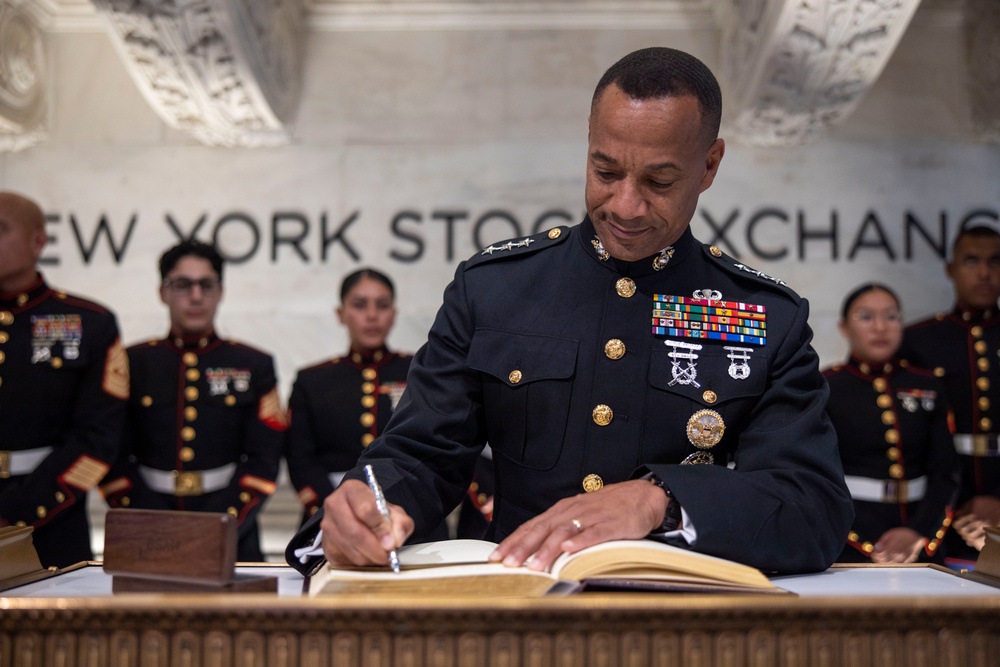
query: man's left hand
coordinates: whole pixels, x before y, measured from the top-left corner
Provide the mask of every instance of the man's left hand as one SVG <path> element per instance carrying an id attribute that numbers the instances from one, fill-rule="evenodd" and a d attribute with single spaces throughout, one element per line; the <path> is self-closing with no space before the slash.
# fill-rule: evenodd
<path id="1" fill-rule="evenodd" d="M 996 496 L 980 495 L 972 498 L 963 505 L 957 512 L 953 527 L 968 545 L 981 550 L 985 543 L 985 528 L 1000 526 L 1000 500 Z"/>
<path id="2" fill-rule="evenodd" d="M 669 499 L 661 488 L 644 480 L 631 480 L 606 486 L 598 491 L 562 499 L 545 512 L 524 523 L 501 542 L 490 558 L 512 567 L 524 565 L 534 570 L 545 571 L 562 552 L 572 553 L 589 546 L 617 539 L 641 539 L 660 526 L 664 518 Z"/>

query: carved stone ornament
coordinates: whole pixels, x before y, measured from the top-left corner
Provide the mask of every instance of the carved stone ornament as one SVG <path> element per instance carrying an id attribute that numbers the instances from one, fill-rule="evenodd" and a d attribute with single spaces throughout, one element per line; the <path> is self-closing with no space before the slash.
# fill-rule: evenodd
<path id="1" fill-rule="evenodd" d="M 719 13 L 723 20 L 723 69 L 731 90 L 729 98 L 734 104 L 730 130 L 738 140 L 754 145 L 781 146 L 804 144 L 850 114 L 866 91 L 878 77 L 903 34 L 920 0 L 722 0 L 727 5 Z"/>
<path id="2" fill-rule="evenodd" d="M 290 122 L 298 101 L 303 37 L 301 0 L 94 0 L 94 5 L 105 20 L 110 36 L 122 55 L 134 80 L 157 113 L 172 127 L 186 131 L 208 146 L 264 147 L 286 144 L 291 136 Z"/>
<path id="3" fill-rule="evenodd" d="M 996 0 L 968 0 L 966 13 L 969 90 L 974 127 L 979 140 L 1000 145 L 1000 6 Z"/>
<path id="4" fill-rule="evenodd" d="M 23 8 L 22 0 L 0 0 L 0 152 L 11 152 L 20 150 L 38 143 L 47 137 L 47 113 L 45 87 L 47 81 L 44 45 L 40 29 L 31 17 Z"/>

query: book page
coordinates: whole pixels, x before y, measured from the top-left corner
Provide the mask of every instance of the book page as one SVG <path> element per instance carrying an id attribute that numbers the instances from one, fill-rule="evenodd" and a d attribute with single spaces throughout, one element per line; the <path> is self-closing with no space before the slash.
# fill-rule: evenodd
<path id="1" fill-rule="evenodd" d="M 457 539 L 402 546 L 397 552 L 401 567 L 409 568 L 468 563 L 486 563 L 490 554 L 498 545 L 484 540 L 462 539 Z"/>
<path id="2" fill-rule="evenodd" d="M 543 596 L 555 582 L 548 573 L 530 571 L 526 568 L 508 568 L 499 563 L 474 563 L 455 565 L 432 565 L 402 570 L 399 575 L 387 569 L 337 569 L 326 566 L 310 579 L 309 595 L 326 594 L 357 595 L 387 595 L 454 596 L 468 595 L 498 597 Z"/>

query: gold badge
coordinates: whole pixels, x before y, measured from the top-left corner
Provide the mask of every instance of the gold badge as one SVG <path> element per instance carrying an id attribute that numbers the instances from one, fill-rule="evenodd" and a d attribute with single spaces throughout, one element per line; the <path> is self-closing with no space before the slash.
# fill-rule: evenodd
<path id="1" fill-rule="evenodd" d="M 690 417 L 687 424 L 687 434 L 690 441 L 695 447 L 705 450 L 714 447 L 722 438 L 725 431 L 725 424 L 720 414 L 713 410 L 700 410 Z"/>

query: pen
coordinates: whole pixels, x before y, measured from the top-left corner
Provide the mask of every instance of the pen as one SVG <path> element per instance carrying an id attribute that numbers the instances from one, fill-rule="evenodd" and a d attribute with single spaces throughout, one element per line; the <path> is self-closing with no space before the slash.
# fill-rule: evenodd
<path id="1" fill-rule="evenodd" d="M 391 521 L 388 508 L 384 494 L 375 476 L 372 466 L 369 464 L 364 468 L 368 485 L 374 494 L 377 508 L 381 514 L 391 526 Z M 389 563 L 391 568 L 396 574 L 400 574 L 400 567 L 396 551 L 394 548 L 389 553 Z"/>

